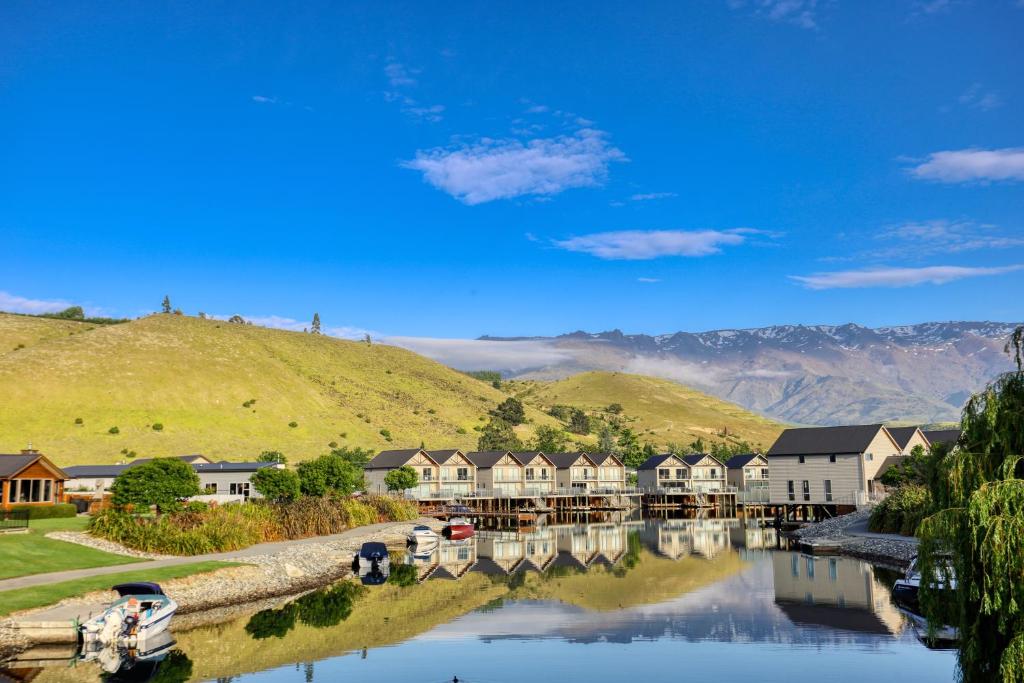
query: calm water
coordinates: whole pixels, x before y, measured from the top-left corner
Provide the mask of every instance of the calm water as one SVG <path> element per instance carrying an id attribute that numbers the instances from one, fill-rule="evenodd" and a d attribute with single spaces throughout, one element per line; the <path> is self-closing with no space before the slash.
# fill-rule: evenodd
<path id="1" fill-rule="evenodd" d="M 810 678 L 863 683 L 865 674 L 904 682 L 953 680 L 954 654 L 925 648 L 888 595 L 894 574 L 851 559 L 807 556 L 778 549 L 773 532 L 735 520 L 684 520 L 551 525 L 528 534 L 484 532 L 467 542 L 446 544 L 428 557 L 397 556 L 388 583 L 370 587 L 351 582 L 221 624 L 175 633 L 159 665 L 126 661 L 109 680 L 203 681 L 327 682 L 340 680 L 415 681 L 517 682 L 561 677 L 587 681 L 741 679 L 769 682 Z M 103 676 L 100 662 L 73 663 L 47 652 L 1 674 L 18 680 L 91 681 Z"/>

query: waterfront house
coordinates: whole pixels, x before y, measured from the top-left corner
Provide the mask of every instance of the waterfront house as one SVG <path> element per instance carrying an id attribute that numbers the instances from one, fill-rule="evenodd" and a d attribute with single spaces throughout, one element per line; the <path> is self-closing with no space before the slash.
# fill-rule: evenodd
<path id="1" fill-rule="evenodd" d="M 533 495 L 549 493 L 553 491 L 555 486 L 556 470 L 554 463 L 544 454 L 540 452 L 515 452 L 511 454 L 521 465 L 523 474 L 523 481 L 522 492 L 527 495 Z"/>
<path id="2" fill-rule="evenodd" d="M 463 452 L 457 449 L 429 451 L 431 458 L 437 462 L 440 468 L 440 493 L 447 495 L 466 495 L 476 491 L 476 468 Z"/>
<path id="3" fill-rule="evenodd" d="M 493 492 L 506 495 L 519 495 L 523 490 L 524 468 L 520 461 L 509 451 L 477 451 L 467 453 L 466 458 L 476 467 L 476 483 L 478 493 Z"/>
<path id="4" fill-rule="evenodd" d="M 725 465 L 727 472 L 727 481 L 730 486 L 736 487 L 737 491 L 751 491 L 764 489 L 766 492 L 769 481 L 769 473 L 768 460 L 764 455 L 757 453 L 747 453 L 733 456 L 726 461 Z"/>
<path id="5" fill-rule="evenodd" d="M 0 509 L 9 509 L 16 506 L 51 506 L 57 503 L 63 502 L 64 490 L 67 474 L 41 453 L 30 448 L 22 451 L 18 454 L 0 454 Z"/>
<path id="6" fill-rule="evenodd" d="M 585 453 L 576 452 L 574 453 L 562 453 L 546 454 L 548 458 L 556 467 L 556 480 L 559 489 L 566 489 L 580 491 L 588 491 L 598 487 L 597 463 Z"/>
<path id="7" fill-rule="evenodd" d="M 524 544 L 524 565 L 537 571 L 545 571 L 557 555 L 557 536 L 554 529 L 549 526 L 543 526 L 534 531 L 521 534 Z"/>
<path id="8" fill-rule="evenodd" d="M 440 466 L 424 449 L 403 449 L 382 451 L 365 465 L 364 472 L 367 492 L 382 493 L 388 490 L 384 480 L 388 472 L 404 466 L 411 466 L 416 472 L 418 480 L 417 486 L 408 492 L 418 498 L 431 498 L 440 491 Z"/>
<path id="9" fill-rule="evenodd" d="M 920 446 L 927 452 L 930 445 L 927 439 L 921 430 L 918 427 L 912 426 L 910 427 L 888 427 L 887 429 L 892 437 L 899 447 L 901 455 L 910 455 L 912 451 L 916 446 Z"/>
<path id="10" fill-rule="evenodd" d="M 690 467 L 690 475 L 691 489 L 695 491 L 721 491 L 726 487 L 726 468 L 725 464 L 713 456 L 708 454 L 697 453 L 683 456 L 681 460 Z"/>
<path id="11" fill-rule="evenodd" d="M 690 466 L 680 457 L 673 454 L 660 454 L 648 458 L 638 469 L 637 474 L 639 488 L 649 490 L 659 488 L 690 489 Z"/>
<path id="12" fill-rule="evenodd" d="M 769 503 L 779 505 L 863 505 L 881 493 L 881 486 L 875 482 L 877 474 L 888 457 L 901 455 L 902 450 L 882 424 L 868 425 L 786 429 L 766 453 L 771 475 L 769 482 Z"/>
<path id="13" fill-rule="evenodd" d="M 514 571 L 525 559 L 525 544 L 517 532 L 488 532 L 475 538 L 476 543 L 477 563 L 473 570 L 483 573 L 495 575 L 508 574 Z"/>
<path id="14" fill-rule="evenodd" d="M 942 430 L 927 430 L 922 433 L 929 443 L 929 445 L 942 444 L 951 447 L 956 444 L 960 437 L 961 433 L 961 429 L 946 429 Z"/>
<path id="15" fill-rule="evenodd" d="M 597 467 L 597 488 L 602 491 L 620 491 L 625 488 L 626 474 L 623 462 L 616 456 L 610 453 L 586 453 Z"/>

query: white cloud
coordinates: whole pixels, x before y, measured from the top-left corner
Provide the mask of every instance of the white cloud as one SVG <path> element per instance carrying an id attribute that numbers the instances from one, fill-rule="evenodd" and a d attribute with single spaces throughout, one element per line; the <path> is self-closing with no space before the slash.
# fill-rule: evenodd
<path id="1" fill-rule="evenodd" d="M 0 311 L 33 314 L 59 312 L 75 304 L 63 300 L 49 300 L 31 299 L 11 294 L 0 290 Z"/>
<path id="2" fill-rule="evenodd" d="M 526 109 L 526 113 L 536 114 L 541 113 L 546 113 L 550 109 L 545 105 L 533 105 Z"/>
<path id="3" fill-rule="evenodd" d="M 683 231 L 677 230 L 642 231 L 616 231 L 591 234 L 553 242 L 556 246 L 570 251 L 587 253 L 602 259 L 615 260 L 646 260 L 669 256 L 704 256 L 719 253 L 723 245 L 738 245 L 744 242 L 746 233 L 751 231 L 743 229 L 725 231 L 713 230 Z"/>
<path id="4" fill-rule="evenodd" d="M 517 372 L 574 361 L 576 354 L 572 349 L 559 348 L 547 341 L 502 341 L 413 337 L 385 337 L 383 342 L 411 350 L 459 370 L 503 370 Z"/>
<path id="5" fill-rule="evenodd" d="M 1024 148 L 980 149 L 976 147 L 960 150 L 951 150 L 932 153 L 927 160 L 908 170 L 912 175 L 921 179 L 951 183 L 977 181 L 1003 181 L 1024 180 Z"/>
<path id="6" fill-rule="evenodd" d="M 650 193 L 642 193 L 634 194 L 629 198 L 633 201 L 648 201 L 669 198 L 679 196 L 674 192 L 652 192 Z"/>
<path id="7" fill-rule="evenodd" d="M 255 102 L 259 103 L 268 104 L 275 104 L 278 102 L 277 98 L 259 95 L 254 95 L 251 99 Z"/>
<path id="8" fill-rule="evenodd" d="M 729 0 L 728 5 L 734 9 L 744 9 L 749 7 L 755 15 L 763 17 L 773 21 L 789 23 L 805 29 L 817 29 L 816 16 L 817 0 Z"/>
<path id="9" fill-rule="evenodd" d="M 1000 267 L 933 266 L 916 268 L 876 268 L 857 270 L 816 273 L 808 276 L 789 276 L 809 289 L 818 290 L 840 288 L 898 287 L 916 286 L 922 284 L 943 284 L 971 277 L 999 275 L 1024 269 L 1024 265 L 1012 265 Z"/>
<path id="10" fill-rule="evenodd" d="M 384 70 L 389 82 L 392 87 L 399 87 L 416 85 L 417 81 L 412 75 L 419 72 L 407 69 L 402 63 L 392 62 L 385 66 Z"/>
<path id="11" fill-rule="evenodd" d="M 979 83 L 974 83 L 958 98 L 958 102 L 964 106 L 979 109 L 983 111 L 988 111 L 1002 105 L 1001 97 L 994 91 L 985 89 L 983 84 Z"/>
<path id="12" fill-rule="evenodd" d="M 891 257 L 910 248 L 920 255 L 927 254 L 969 251 L 983 249 L 998 249 L 1024 246 L 1024 237 L 1012 237 L 999 234 L 995 226 L 963 220 L 953 221 L 939 219 L 935 220 L 906 223 L 890 227 L 878 235 L 878 239 L 900 243 L 886 252 L 886 256 Z"/>
<path id="13" fill-rule="evenodd" d="M 571 188 L 600 185 L 606 179 L 609 163 L 626 159 L 622 152 L 608 143 L 605 132 L 592 129 L 583 129 L 571 135 L 522 141 L 511 139 L 496 140 L 485 138 L 475 143 L 416 152 L 416 159 L 400 163 L 403 167 L 421 171 L 425 181 L 466 204 L 473 205 L 491 201 L 528 195 L 554 195 Z"/>
<path id="14" fill-rule="evenodd" d="M 645 283 L 660 283 L 662 280 L 659 278 L 642 277 L 638 277 L 636 282 Z"/>

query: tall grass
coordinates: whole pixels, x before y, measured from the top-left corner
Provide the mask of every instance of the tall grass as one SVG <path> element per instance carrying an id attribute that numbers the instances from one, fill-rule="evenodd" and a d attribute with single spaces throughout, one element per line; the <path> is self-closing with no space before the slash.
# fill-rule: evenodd
<path id="1" fill-rule="evenodd" d="M 188 510 L 155 518 L 137 516 L 121 510 L 111 509 L 100 512 L 91 519 L 89 529 L 91 533 L 141 551 L 179 555 L 195 555 L 236 550 L 259 543 L 332 534 L 382 521 L 404 521 L 415 519 L 418 514 L 415 504 L 378 495 L 362 498 L 339 497 L 304 497 L 290 503 L 271 504 L 265 501 L 256 501 Z"/>

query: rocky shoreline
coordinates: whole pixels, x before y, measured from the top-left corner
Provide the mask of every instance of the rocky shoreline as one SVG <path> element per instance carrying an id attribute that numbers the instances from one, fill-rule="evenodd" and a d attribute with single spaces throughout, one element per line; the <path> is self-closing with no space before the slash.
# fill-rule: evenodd
<path id="1" fill-rule="evenodd" d="M 179 605 L 177 616 L 199 615 L 288 596 L 293 596 L 328 585 L 351 574 L 351 559 L 363 542 L 378 541 L 394 547 L 403 547 L 406 536 L 415 524 L 427 524 L 439 530 L 441 525 L 437 520 L 422 518 L 412 522 L 398 522 L 363 533 L 353 533 L 342 540 L 296 545 L 272 554 L 252 555 L 227 561 L 242 562 L 243 566 L 229 567 L 212 572 L 160 582 L 162 587 Z M 54 605 L 16 613 L 13 619 L 0 619 L 0 660 L 12 656 L 32 645 L 15 626 L 16 620 L 46 620 L 46 613 L 58 608 L 79 606 L 86 612 L 98 610 L 117 596 L 111 592 L 101 591 L 66 599 Z M 102 542 L 108 551 L 111 543 L 83 535 L 61 539 L 91 546 Z"/>
<path id="2" fill-rule="evenodd" d="M 917 552 L 917 540 L 912 537 L 901 537 L 891 534 L 867 534 L 864 528 L 871 513 L 871 509 L 863 509 L 856 512 L 826 520 L 797 530 L 788 535 L 800 544 L 801 549 L 811 553 L 832 554 L 840 554 L 865 560 L 874 564 L 887 566 L 896 569 L 905 569 Z"/>

